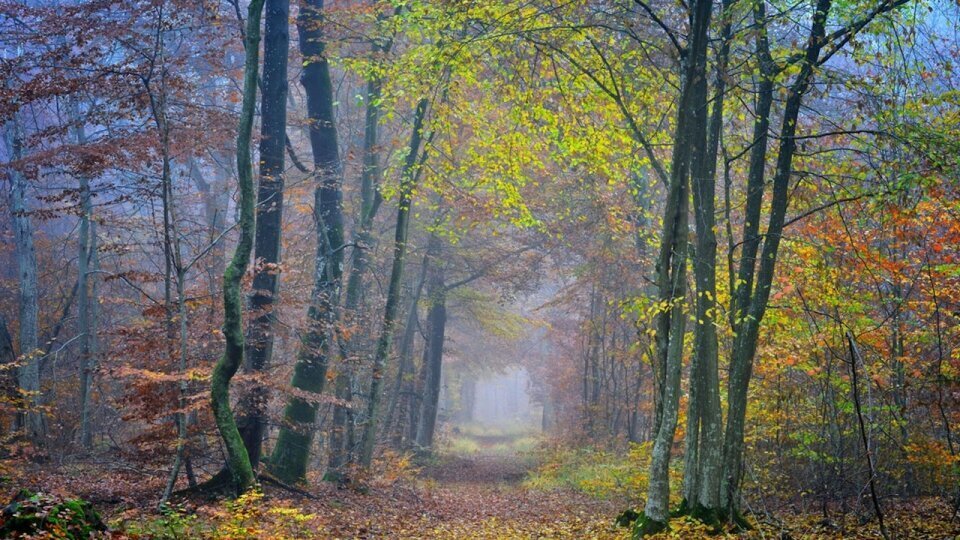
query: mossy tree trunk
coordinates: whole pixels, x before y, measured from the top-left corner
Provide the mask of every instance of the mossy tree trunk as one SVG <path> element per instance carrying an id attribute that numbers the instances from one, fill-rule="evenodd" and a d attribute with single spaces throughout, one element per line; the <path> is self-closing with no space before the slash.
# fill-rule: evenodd
<path id="1" fill-rule="evenodd" d="M 252 249 L 255 224 L 254 207 L 254 194 L 250 148 L 257 88 L 259 61 L 260 23 L 264 0 L 251 0 L 248 9 L 245 40 L 245 58 L 243 98 L 237 137 L 237 160 L 240 215 L 239 220 L 240 237 L 231 260 L 224 273 L 223 283 L 225 352 L 214 367 L 211 377 L 211 403 L 215 420 L 227 453 L 227 464 L 232 476 L 234 487 L 238 493 L 250 488 L 255 482 L 254 472 L 245 446 L 239 432 L 230 404 L 229 390 L 230 382 L 242 363 L 244 354 L 244 340 L 242 324 L 242 305 L 241 280 L 247 268 Z"/>
<path id="2" fill-rule="evenodd" d="M 658 353 L 665 368 L 663 379 L 662 412 L 654 442 L 649 478 L 649 489 L 643 517 L 635 526 L 634 535 L 639 537 L 662 530 L 666 527 L 669 516 L 669 465 L 678 417 L 680 386 L 686 317 L 685 309 L 689 192 L 692 156 L 706 149 L 706 114 L 698 111 L 706 101 L 706 55 L 708 32 L 712 9 L 712 0 L 697 0 L 691 7 L 691 29 L 688 43 L 682 53 L 682 81 L 672 159 L 667 203 L 657 267 L 657 279 L 662 307 L 657 333 Z"/>

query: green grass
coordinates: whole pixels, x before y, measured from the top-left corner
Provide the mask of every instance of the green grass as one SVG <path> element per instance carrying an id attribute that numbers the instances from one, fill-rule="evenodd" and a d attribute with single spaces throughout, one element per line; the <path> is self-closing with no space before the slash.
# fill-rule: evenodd
<path id="1" fill-rule="evenodd" d="M 541 449 L 541 466 L 530 475 L 525 484 L 529 488 L 542 490 L 563 489 L 573 489 L 601 499 L 636 495 L 645 492 L 647 487 L 647 471 L 649 464 L 650 444 L 632 444 L 627 451 L 621 452 L 590 448 L 578 449 L 555 446 Z"/>

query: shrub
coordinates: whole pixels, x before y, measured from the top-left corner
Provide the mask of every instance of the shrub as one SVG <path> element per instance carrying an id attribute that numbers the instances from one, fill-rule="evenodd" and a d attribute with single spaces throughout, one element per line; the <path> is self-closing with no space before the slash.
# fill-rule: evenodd
<path id="1" fill-rule="evenodd" d="M 65 500 L 41 493 L 35 493 L 22 489 L 3 510 L 0 525 L 0 537 L 7 538 L 29 537 L 34 538 L 52 538 L 76 540 L 89 538 L 108 529 L 90 502 L 80 499 L 69 499 Z"/>

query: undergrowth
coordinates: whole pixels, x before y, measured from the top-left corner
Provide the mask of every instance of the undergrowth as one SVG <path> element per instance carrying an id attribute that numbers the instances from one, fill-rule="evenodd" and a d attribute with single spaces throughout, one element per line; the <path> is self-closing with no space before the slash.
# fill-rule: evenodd
<path id="1" fill-rule="evenodd" d="M 646 493 L 651 447 L 651 443 L 631 444 L 627 449 L 618 451 L 596 448 L 572 448 L 557 444 L 544 444 L 538 452 L 540 466 L 532 472 L 525 483 L 526 487 L 542 490 L 563 489 L 573 489 L 597 498 L 606 499 L 621 497 L 634 498 L 639 494 Z M 675 470 L 671 475 L 678 474 Z"/>

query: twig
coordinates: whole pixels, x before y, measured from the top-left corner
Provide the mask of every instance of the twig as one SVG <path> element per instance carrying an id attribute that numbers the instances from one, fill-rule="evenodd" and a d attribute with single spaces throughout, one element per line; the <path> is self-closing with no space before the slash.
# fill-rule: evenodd
<path id="1" fill-rule="evenodd" d="M 858 420 L 860 432 L 866 455 L 869 475 L 869 484 L 872 502 L 878 519 L 881 534 L 885 540 L 889 540 L 890 537 L 886 528 L 875 484 L 875 471 L 862 414 L 859 396 L 857 368 L 857 362 L 863 363 L 858 350 L 855 344 L 852 334 L 848 331 L 846 335 L 851 355 L 852 390 L 855 408 Z"/>

